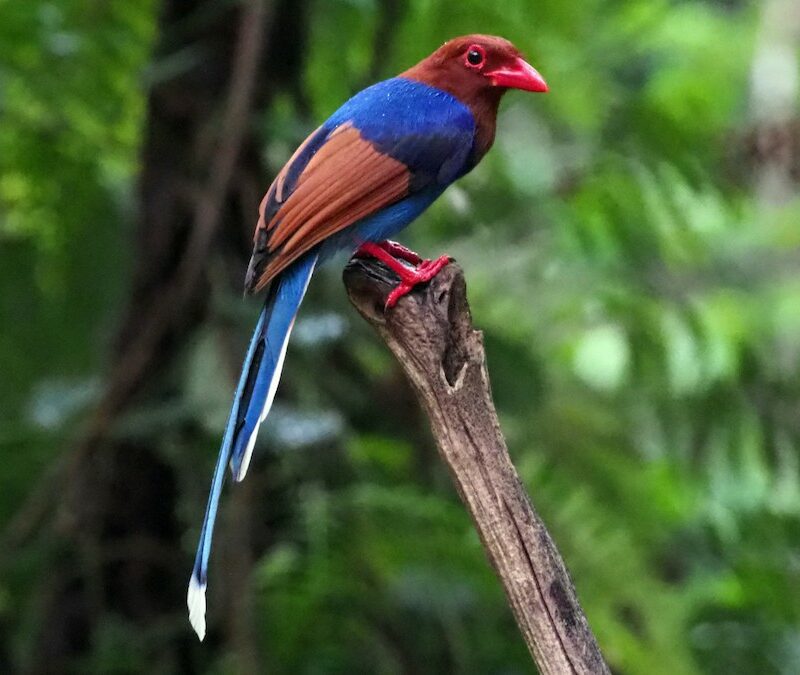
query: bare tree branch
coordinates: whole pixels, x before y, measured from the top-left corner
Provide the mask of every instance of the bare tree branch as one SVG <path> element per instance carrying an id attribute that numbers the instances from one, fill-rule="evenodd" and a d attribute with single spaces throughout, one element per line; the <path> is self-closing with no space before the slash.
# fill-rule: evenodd
<path id="1" fill-rule="evenodd" d="M 386 297 L 397 281 L 392 272 L 376 261 L 355 259 L 345 268 L 344 279 L 351 301 L 364 318 L 378 331 L 402 366 L 428 416 L 441 455 L 451 471 L 457 489 L 473 519 L 488 556 L 503 585 L 520 630 L 541 673 L 548 674 L 609 672 L 577 599 L 573 584 L 547 529 L 535 511 L 511 461 L 493 405 L 481 333 L 473 329 L 462 270 L 452 263 L 425 287 L 402 299 L 394 309 L 384 312 Z"/>

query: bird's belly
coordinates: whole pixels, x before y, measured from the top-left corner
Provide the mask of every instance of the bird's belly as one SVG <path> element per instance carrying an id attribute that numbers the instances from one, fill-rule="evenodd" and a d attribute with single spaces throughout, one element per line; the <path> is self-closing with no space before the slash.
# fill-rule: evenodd
<path id="1" fill-rule="evenodd" d="M 326 258 L 343 249 L 352 250 L 365 242 L 372 241 L 377 242 L 393 237 L 413 221 L 436 200 L 444 190 L 443 186 L 436 185 L 423 190 L 411 196 L 405 198 L 379 211 L 356 222 L 349 227 L 326 240 L 321 246 L 320 253 L 321 258 Z"/>

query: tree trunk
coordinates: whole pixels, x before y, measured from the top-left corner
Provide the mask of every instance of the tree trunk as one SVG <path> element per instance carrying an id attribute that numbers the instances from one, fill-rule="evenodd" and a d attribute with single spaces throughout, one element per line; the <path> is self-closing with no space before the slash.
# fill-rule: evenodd
<path id="1" fill-rule="evenodd" d="M 254 111 L 265 109 L 277 87 L 297 85 L 305 40 L 305 3 L 292 0 L 246 0 L 240 3 L 165 0 L 161 17 L 159 42 L 154 59 L 155 80 L 149 92 L 133 256 L 136 262 L 127 307 L 118 333 L 106 389 L 86 433 L 42 491 L 53 492 L 53 483 L 66 487 L 54 524 L 68 554 L 57 563 L 42 588 L 43 617 L 29 668 L 35 672 L 52 672 L 55 664 L 70 664 L 96 646 L 97 636 L 110 614 L 147 628 L 185 616 L 185 587 L 192 561 L 179 547 L 184 524 L 176 522 L 177 478 L 172 467 L 159 457 L 159 437 L 119 441 L 111 434 L 120 418 L 138 405 L 158 405 L 166 399 L 164 378 L 205 318 L 208 308 L 208 268 L 221 264 L 236 285 L 242 282 L 259 200 L 270 175 L 261 162 L 260 143 L 253 120 Z M 192 671 L 187 654 L 194 641 L 189 629 L 156 641 L 149 659 L 174 672 Z M 241 672 L 258 670 L 257 653 L 236 628 L 241 619 L 223 634 L 242 656 Z M 236 559 L 253 561 L 256 552 L 244 550 Z M 182 429 L 185 439 L 198 436 L 195 429 Z M 170 70 L 174 63 L 184 63 L 179 72 Z M 247 537 L 240 537 L 243 546 L 252 546 Z"/>

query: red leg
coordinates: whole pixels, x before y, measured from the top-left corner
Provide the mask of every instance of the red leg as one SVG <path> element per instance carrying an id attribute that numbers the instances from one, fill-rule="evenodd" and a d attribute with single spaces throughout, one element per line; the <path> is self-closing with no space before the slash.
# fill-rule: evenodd
<path id="1" fill-rule="evenodd" d="M 378 245 L 394 257 L 408 262 L 415 266 L 419 265 L 423 262 L 423 258 L 413 251 L 399 243 L 390 240 L 386 240 L 378 243 Z"/>
<path id="2" fill-rule="evenodd" d="M 402 279 L 412 270 L 405 264 L 396 258 L 380 244 L 372 242 L 365 242 L 356 250 L 356 255 L 360 257 L 372 257 L 384 263 Z"/>
<path id="3" fill-rule="evenodd" d="M 361 245 L 356 254 L 374 257 L 385 264 L 400 277 L 400 282 L 389 295 L 385 305 L 387 309 L 393 307 L 399 299 L 411 291 L 416 285 L 430 281 L 451 259 L 447 256 L 442 256 L 435 260 L 424 260 L 408 249 L 394 242 L 387 241 L 378 243 L 367 242 Z M 417 266 L 414 270 L 396 258 L 393 254 Z"/>
<path id="4" fill-rule="evenodd" d="M 385 240 L 380 242 L 367 242 L 361 245 L 356 252 L 356 256 L 365 256 L 379 258 L 374 252 L 377 248 L 381 249 L 396 259 L 408 262 L 415 266 L 423 262 L 423 258 L 413 251 L 395 241 Z"/>

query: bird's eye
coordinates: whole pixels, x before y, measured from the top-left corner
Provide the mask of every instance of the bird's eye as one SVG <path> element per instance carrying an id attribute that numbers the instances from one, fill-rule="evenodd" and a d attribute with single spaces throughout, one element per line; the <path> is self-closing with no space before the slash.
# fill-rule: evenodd
<path id="1" fill-rule="evenodd" d="M 466 54 L 466 66 L 474 68 L 480 68 L 483 64 L 485 60 L 485 50 L 478 45 L 471 45 Z"/>

